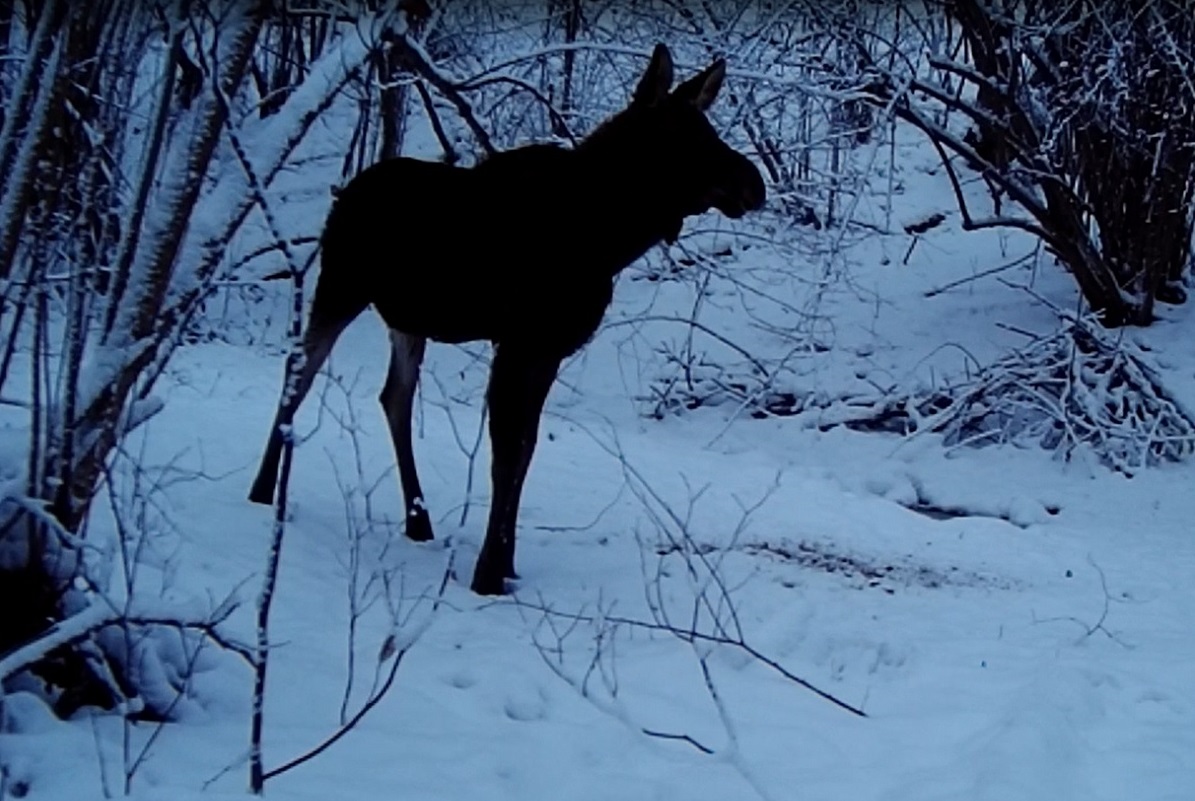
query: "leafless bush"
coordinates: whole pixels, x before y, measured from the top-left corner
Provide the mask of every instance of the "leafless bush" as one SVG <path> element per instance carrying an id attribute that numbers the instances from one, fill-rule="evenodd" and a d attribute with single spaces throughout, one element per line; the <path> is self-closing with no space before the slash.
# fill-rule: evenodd
<path id="1" fill-rule="evenodd" d="M 1035 443 L 1070 460 L 1078 452 L 1088 451 L 1109 468 L 1131 475 L 1148 466 L 1185 459 L 1195 452 L 1195 414 L 1166 390 L 1160 376 L 1141 349 L 1108 333 L 1094 320 L 1071 318 L 1058 332 L 1038 338 L 989 365 L 968 380 L 945 389 L 933 399 L 905 401 L 905 409 L 922 409 L 911 429 L 941 432 L 948 447 L 1002 443 Z"/>
<path id="2" fill-rule="evenodd" d="M 914 437 L 931 431 L 942 434 L 944 447 L 951 448 L 1009 444 L 1042 447 L 1068 459 L 1087 454 L 1111 469 L 1130 475 L 1150 466 L 1184 460 L 1195 451 L 1195 412 L 1167 391 L 1147 351 L 1108 331 L 1091 318 L 1062 314 L 1063 326 L 1048 335 L 1032 336 L 1029 343 L 962 377 L 906 392 L 892 387 L 873 395 L 800 401 L 794 413 L 827 428 L 838 424 L 865 431 L 882 431 Z"/>

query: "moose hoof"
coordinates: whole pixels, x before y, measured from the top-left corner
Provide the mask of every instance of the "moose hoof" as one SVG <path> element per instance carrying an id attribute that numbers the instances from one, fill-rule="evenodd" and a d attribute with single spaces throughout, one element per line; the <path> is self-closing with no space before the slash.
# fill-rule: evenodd
<path id="1" fill-rule="evenodd" d="M 405 526 L 405 534 L 410 540 L 420 542 L 430 541 L 434 539 L 434 535 L 429 516 L 424 509 L 419 508 L 408 513 Z"/>
<path id="2" fill-rule="evenodd" d="M 506 582 L 500 571 L 485 568 L 479 564 L 474 574 L 471 586 L 472 592 L 484 596 L 499 596 L 507 594 Z"/>
<path id="3" fill-rule="evenodd" d="M 509 594 L 512 590 L 512 582 L 517 581 L 519 577 L 512 567 L 504 570 L 498 570 L 491 567 L 483 568 L 480 564 L 475 571 L 471 587 L 474 593 L 485 596 L 500 596 Z"/>
<path id="4" fill-rule="evenodd" d="M 251 502 L 264 505 L 273 505 L 274 501 L 274 489 L 272 483 L 260 481 L 255 481 L 249 494 L 248 498 Z"/>

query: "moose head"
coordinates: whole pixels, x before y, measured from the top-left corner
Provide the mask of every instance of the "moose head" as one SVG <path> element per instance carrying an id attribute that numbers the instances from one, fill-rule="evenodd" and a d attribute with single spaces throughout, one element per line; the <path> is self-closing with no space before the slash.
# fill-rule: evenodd
<path id="1" fill-rule="evenodd" d="M 661 43 L 655 47 L 649 65 L 637 85 L 628 108 L 602 125 L 584 145 L 599 147 L 613 140 L 634 145 L 624 148 L 638 173 L 651 184 L 660 204 L 676 219 L 666 238 L 674 241 L 683 218 L 715 209 L 733 219 L 762 207 L 767 196 L 761 173 L 750 160 L 723 142 L 706 115 L 721 89 L 726 75 L 726 60 L 720 59 L 673 89 L 674 65 L 669 49 Z"/>

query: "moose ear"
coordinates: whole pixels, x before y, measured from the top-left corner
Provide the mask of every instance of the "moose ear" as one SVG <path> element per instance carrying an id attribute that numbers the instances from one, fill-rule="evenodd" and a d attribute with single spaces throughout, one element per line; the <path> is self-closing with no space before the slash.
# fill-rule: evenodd
<path id="1" fill-rule="evenodd" d="M 672 85 L 674 77 L 674 69 L 672 57 L 667 47 L 662 43 L 656 45 L 649 64 L 636 89 L 633 96 L 632 105 L 653 106 L 666 97 Z"/>
<path id="2" fill-rule="evenodd" d="M 678 86 L 672 96 L 678 100 L 693 104 L 703 112 L 709 109 L 722 87 L 726 73 L 726 61 L 720 58 L 702 72 Z"/>

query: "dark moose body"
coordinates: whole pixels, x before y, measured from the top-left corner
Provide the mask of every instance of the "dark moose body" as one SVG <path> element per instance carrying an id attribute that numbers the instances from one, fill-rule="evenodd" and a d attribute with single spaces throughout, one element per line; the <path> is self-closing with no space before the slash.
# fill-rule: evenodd
<path id="1" fill-rule="evenodd" d="M 623 264 L 643 254 L 660 236 L 645 229 L 632 243 L 624 236 L 605 236 L 617 224 L 619 200 L 608 187 L 595 186 L 583 200 L 568 197 L 569 185 L 583 180 L 569 150 L 548 145 L 536 145 L 500 155 L 518 157 L 513 164 L 500 156 L 471 170 L 404 158 L 381 162 L 364 171 L 342 191 L 329 219 L 323 243 L 323 263 L 371 266 L 378 272 L 369 283 L 320 277 L 316 303 L 328 302 L 330 315 L 355 315 L 371 301 L 389 327 L 440 342 L 490 341 L 518 343 L 562 358 L 578 350 L 595 331 L 611 298 L 613 278 Z M 402 186 L 421 186 L 417 196 L 395 193 Z M 389 231 L 384 249 L 377 242 L 379 231 Z"/>
<path id="2" fill-rule="evenodd" d="M 726 64 L 720 60 L 670 93 L 674 68 L 667 48 L 659 44 L 628 108 L 605 122 L 574 149 L 535 144 L 495 155 L 470 169 L 400 157 L 373 165 L 351 180 L 336 199 L 322 235 L 321 269 L 302 351 L 289 361 L 290 391 L 284 391 L 250 499 L 272 504 L 285 431 L 341 331 L 371 303 L 391 330 L 391 361 L 381 400 L 392 434 L 407 514 L 406 536 L 419 541 L 434 537 L 413 458 L 411 435 L 412 402 L 426 341 L 451 342 L 490 340 L 496 345 L 487 395 L 491 444 L 492 505 L 471 588 L 481 594 L 502 594 L 506 578 L 514 578 L 514 549 L 519 499 L 534 449 L 542 407 L 560 364 L 593 336 L 612 297 L 614 276 L 660 241 L 675 241 L 685 217 L 716 208 L 733 218 L 762 207 L 766 192 L 755 165 L 721 141 L 704 115 L 722 85 Z"/>

